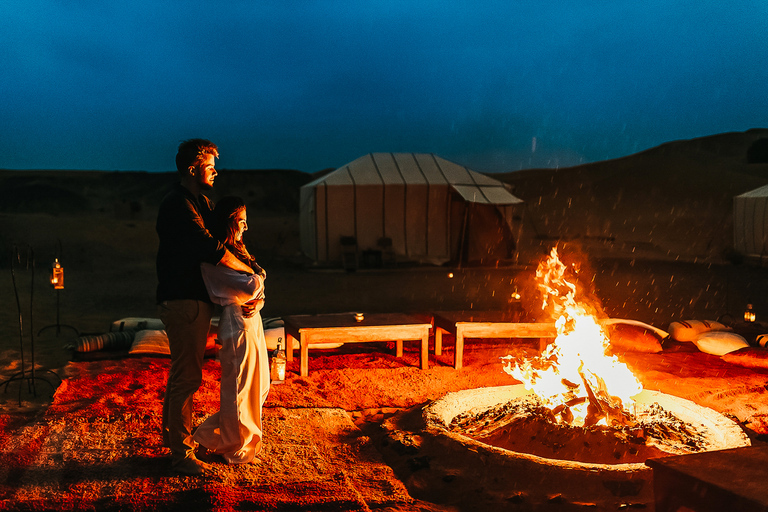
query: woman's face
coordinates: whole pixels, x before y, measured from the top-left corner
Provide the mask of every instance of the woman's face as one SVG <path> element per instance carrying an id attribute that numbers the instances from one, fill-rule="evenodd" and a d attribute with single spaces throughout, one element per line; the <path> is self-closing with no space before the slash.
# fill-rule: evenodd
<path id="1" fill-rule="evenodd" d="M 243 233 L 248 229 L 247 224 L 247 217 L 245 208 L 241 208 L 236 214 L 234 219 L 235 221 L 235 241 L 242 241 Z"/>

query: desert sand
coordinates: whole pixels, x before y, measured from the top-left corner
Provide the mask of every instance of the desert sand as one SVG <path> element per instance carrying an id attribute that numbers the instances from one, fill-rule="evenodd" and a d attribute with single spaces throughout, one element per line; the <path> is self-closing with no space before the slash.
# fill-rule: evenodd
<path id="1" fill-rule="evenodd" d="M 419 266 L 403 263 L 396 268 L 347 271 L 337 267 L 316 267 L 301 256 L 298 235 L 298 187 L 313 177 L 298 171 L 220 171 L 213 198 L 235 192 L 248 199 L 250 228 L 245 239 L 268 272 L 265 317 L 346 311 L 423 313 L 437 310 L 506 308 L 514 288 L 522 292 L 524 305 L 535 310 L 532 276 L 535 266 L 553 246 L 582 263 L 582 274 L 606 316 L 639 320 L 664 329 L 675 320 L 739 318 L 748 302 L 753 304 L 759 318 L 768 318 L 765 268 L 744 261 L 733 253 L 730 214 L 732 196 L 768 183 L 768 163 L 747 163 L 745 153 L 754 141 L 768 134 L 765 129 L 668 144 L 627 158 L 569 169 L 524 171 L 500 175 L 527 204 L 526 229 L 519 243 L 517 258 L 494 267 Z M 106 355 L 103 361 L 84 361 L 68 348 L 80 334 L 108 332 L 112 322 L 127 317 L 156 317 L 154 299 L 155 211 L 164 192 L 175 179 L 172 173 L 73 171 L 0 171 L 0 247 L 3 257 L 0 263 L 0 377 L 7 378 L 19 371 L 21 343 L 28 364 L 33 337 L 38 374 L 54 384 L 38 381 L 35 396 L 13 382 L 0 393 L 1 410 L 17 418 L 10 432 L 25 432 L 42 422 L 59 381 L 75 380 L 106 368 L 119 373 L 120 360 Z M 276 430 L 292 428 L 290 423 L 306 421 L 304 408 L 317 409 L 332 428 L 365 429 L 382 422 L 382 414 L 413 407 L 451 389 L 450 349 L 442 358 L 432 356 L 432 369 L 422 374 L 407 400 L 393 400 L 404 370 L 386 354 L 387 346 L 323 354 L 309 364 L 336 371 L 335 364 L 355 362 L 347 373 L 356 384 L 372 378 L 392 390 L 360 400 L 365 390 L 333 384 L 334 396 L 320 404 L 316 398 L 323 383 L 311 379 L 306 397 L 294 367 L 285 386 L 270 396 L 270 422 Z M 486 356 L 475 351 L 453 385 L 482 386 L 511 383 L 494 364 L 500 352 L 517 350 L 490 339 Z M 412 497 L 420 491 L 399 482 L 394 502 L 362 500 L 369 508 L 407 510 L 470 510 L 466 504 L 452 508 Z M 48 281 L 50 267 L 57 256 L 65 270 L 65 290 L 54 291 Z M 288 453 L 268 470 L 273 476 L 300 463 Z M 353 414 L 357 423 L 328 419 L 326 406 Z M 755 382 L 764 376 L 757 370 L 744 379 Z M 73 397 L 60 389 L 62 404 Z M 377 470 L 388 471 L 380 454 Z M 0 502 L 3 508 L 14 508 L 13 500 Z M 370 368 L 358 361 L 369 356 Z M 494 377 L 475 375 L 490 370 Z M 385 403 L 373 403 L 378 395 Z"/>

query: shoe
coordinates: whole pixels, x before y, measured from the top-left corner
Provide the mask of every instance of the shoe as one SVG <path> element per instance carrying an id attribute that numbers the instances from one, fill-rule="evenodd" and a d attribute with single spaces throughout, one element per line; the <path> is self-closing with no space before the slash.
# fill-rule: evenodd
<path id="1" fill-rule="evenodd" d="M 200 445 L 196 451 L 195 454 L 196 459 L 201 462 L 210 464 L 213 463 L 226 463 L 226 459 L 221 455 L 215 453 Z"/>
<path id="2" fill-rule="evenodd" d="M 211 470 L 211 466 L 193 457 L 188 457 L 178 461 L 178 462 L 172 464 L 172 469 L 177 473 L 190 476 L 200 476 Z"/>

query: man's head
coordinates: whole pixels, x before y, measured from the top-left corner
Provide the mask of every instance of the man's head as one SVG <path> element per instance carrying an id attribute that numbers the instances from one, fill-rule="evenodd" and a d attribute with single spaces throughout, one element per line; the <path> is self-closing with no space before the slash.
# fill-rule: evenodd
<path id="1" fill-rule="evenodd" d="M 218 157 L 218 150 L 216 145 L 210 141 L 205 139 L 190 139 L 184 141 L 179 145 L 176 157 L 176 166 L 182 182 L 200 190 L 210 189 L 213 185 L 214 179 L 217 174 L 215 168 L 215 158 Z"/>

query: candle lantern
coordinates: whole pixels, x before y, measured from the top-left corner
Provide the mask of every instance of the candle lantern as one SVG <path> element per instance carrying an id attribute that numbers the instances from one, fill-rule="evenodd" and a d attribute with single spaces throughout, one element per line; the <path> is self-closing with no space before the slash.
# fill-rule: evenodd
<path id="1" fill-rule="evenodd" d="M 52 267 L 50 282 L 54 289 L 59 290 L 64 289 L 64 270 L 57 258 L 56 258 Z"/>
<path id="2" fill-rule="evenodd" d="M 282 338 L 278 338 L 277 346 L 273 355 L 270 368 L 270 376 L 272 384 L 278 384 L 284 382 L 286 370 L 287 362 L 285 351 L 282 348 Z"/>
<path id="3" fill-rule="evenodd" d="M 755 322 L 756 318 L 755 311 L 754 313 L 752 304 L 748 304 L 746 309 L 744 313 L 744 320 L 747 322 Z"/>

